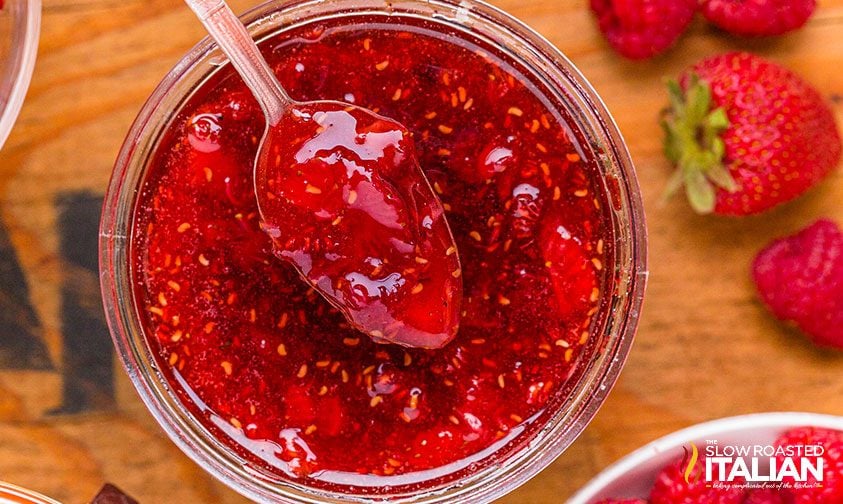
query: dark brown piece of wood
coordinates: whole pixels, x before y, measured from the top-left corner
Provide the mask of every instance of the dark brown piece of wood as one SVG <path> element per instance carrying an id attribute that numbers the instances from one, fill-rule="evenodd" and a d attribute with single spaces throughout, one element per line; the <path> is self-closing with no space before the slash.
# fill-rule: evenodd
<path id="1" fill-rule="evenodd" d="M 126 494 L 117 487 L 107 482 L 90 503 L 91 504 L 140 504 L 136 500 Z"/>

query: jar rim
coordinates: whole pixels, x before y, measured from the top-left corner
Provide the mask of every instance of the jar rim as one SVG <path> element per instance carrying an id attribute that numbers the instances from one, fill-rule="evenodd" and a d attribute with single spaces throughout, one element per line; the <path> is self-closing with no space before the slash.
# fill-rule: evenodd
<path id="1" fill-rule="evenodd" d="M 590 144 L 601 153 L 601 166 L 616 182 L 611 200 L 619 205 L 612 217 L 624 232 L 623 261 L 616 260 L 624 289 L 611 299 L 610 328 L 565 403 L 569 408 L 560 407 L 548 420 L 548 424 L 517 450 L 510 452 L 503 464 L 492 464 L 428 495 L 395 495 L 402 502 L 483 502 L 497 498 L 527 481 L 561 454 L 586 427 L 616 380 L 631 347 L 646 284 L 646 234 L 641 196 L 632 164 L 619 130 L 597 94 L 571 62 L 548 41 L 506 13 L 479 0 L 405 0 L 393 3 L 386 0 L 294 0 L 267 2 L 240 16 L 254 37 L 260 40 L 297 25 L 312 23 L 314 15 L 357 16 L 363 12 L 400 14 L 421 11 L 439 21 L 467 25 L 498 37 L 495 41 L 545 64 L 545 71 L 554 72 L 554 85 L 565 85 L 566 97 L 576 102 L 570 106 L 582 115 L 576 121 L 587 121 L 589 128 L 580 127 Z M 212 59 L 217 49 L 206 37 L 175 65 L 151 95 L 132 126 L 121 149 L 104 202 L 100 233 L 100 276 L 107 321 L 122 364 L 147 408 L 180 449 L 207 471 L 246 497 L 259 501 L 324 502 L 349 497 L 361 502 L 368 502 L 364 494 L 330 493 L 291 481 L 269 481 L 257 471 L 237 461 L 240 457 L 191 419 L 191 415 L 181 406 L 166 378 L 157 369 L 143 335 L 130 286 L 129 249 L 135 197 L 143 168 L 138 162 L 156 145 L 174 112 L 170 102 L 182 104 L 215 70 L 209 65 L 202 71 L 197 68 Z M 198 77 L 190 88 L 173 93 L 187 76 Z M 377 502 L 387 497 L 378 493 Z"/>
<path id="2" fill-rule="evenodd" d="M 5 58 L 0 63 L 0 93 L 8 93 L 0 102 L 0 148 L 2 148 L 15 123 L 24 101 L 33 74 L 39 41 L 41 14 L 41 0 L 18 0 L 7 3 L 4 8 L 11 11 L 10 21 L 12 25 L 12 32 L 9 44 L 10 54 L 4 54 Z"/>
<path id="3" fill-rule="evenodd" d="M 0 502 L 6 502 L 7 498 L 9 502 L 26 502 L 30 504 L 61 504 L 55 500 L 46 496 L 11 483 L 0 481 Z"/>

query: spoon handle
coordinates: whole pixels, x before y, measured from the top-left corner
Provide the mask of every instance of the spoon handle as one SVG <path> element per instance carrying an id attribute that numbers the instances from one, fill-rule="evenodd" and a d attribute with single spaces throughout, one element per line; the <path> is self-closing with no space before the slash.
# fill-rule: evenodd
<path id="1" fill-rule="evenodd" d="M 292 105 L 293 101 L 282 87 L 262 56 L 257 46 L 244 26 L 223 0 L 184 0 L 194 12 L 241 76 L 259 103 L 270 125 L 276 125 L 286 110 Z"/>

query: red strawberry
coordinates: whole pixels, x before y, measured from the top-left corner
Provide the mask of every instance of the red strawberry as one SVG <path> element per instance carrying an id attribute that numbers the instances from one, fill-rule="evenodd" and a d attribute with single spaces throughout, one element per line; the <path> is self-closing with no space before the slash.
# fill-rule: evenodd
<path id="1" fill-rule="evenodd" d="M 792 478 L 785 478 L 784 483 L 790 483 L 794 487 L 786 490 L 783 494 L 796 504 L 838 504 L 843 502 L 843 432 L 834 430 L 810 427 L 804 427 L 791 430 L 785 433 L 777 440 L 776 445 L 781 447 L 818 445 L 823 447 L 824 470 L 822 482 L 815 480 L 812 475 L 808 475 L 809 481 L 797 486 Z M 798 470 L 800 470 L 802 460 L 795 456 L 794 461 Z M 779 457 L 779 464 L 783 463 L 784 457 Z"/>
<path id="2" fill-rule="evenodd" d="M 737 485 L 733 486 L 726 485 L 722 488 L 712 488 L 710 483 L 706 481 L 699 462 L 694 471 L 690 474 L 687 483 L 685 477 L 685 467 L 682 461 L 665 466 L 658 475 L 650 495 L 650 504 L 741 504 L 745 496 L 745 491 Z"/>
<path id="3" fill-rule="evenodd" d="M 819 345 L 843 348 L 843 233 L 833 221 L 820 220 L 795 235 L 775 241 L 759 253 L 753 262 L 753 277 L 761 297 L 765 303 L 779 319 L 793 322 Z"/>
<path id="4" fill-rule="evenodd" d="M 693 208 L 700 213 L 743 215 L 759 213 L 800 195 L 828 174 L 838 163 L 841 153 L 841 142 L 831 109 L 812 86 L 787 69 L 749 53 L 729 53 L 702 60 L 680 77 L 679 83 L 670 82 L 671 107 L 662 124 L 666 134 L 665 153 L 679 168 L 669 186 L 668 194 L 684 185 Z"/>
<path id="5" fill-rule="evenodd" d="M 647 504 L 647 501 L 640 499 L 605 499 L 598 502 L 597 504 Z"/>
<path id="6" fill-rule="evenodd" d="M 591 7 L 597 19 L 599 27 L 612 47 L 623 56 L 632 59 L 644 59 L 664 52 L 677 40 L 690 23 L 697 8 L 697 0 L 591 0 Z"/>
<path id="7" fill-rule="evenodd" d="M 766 36 L 779 35 L 800 28 L 810 18 L 816 7 L 816 0 L 702 0 L 701 10 L 706 19 L 718 27 L 735 35 L 748 36 Z"/>

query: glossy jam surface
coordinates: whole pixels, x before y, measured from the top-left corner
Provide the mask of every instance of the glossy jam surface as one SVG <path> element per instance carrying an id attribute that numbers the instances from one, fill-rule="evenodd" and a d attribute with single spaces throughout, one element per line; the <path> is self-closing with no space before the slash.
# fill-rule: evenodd
<path id="1" fill-rule="evenodd" d="M 457 249 L 447 223 L 442 203 L 434 193 L 419 166 L 410 132 L 398 123 L 356 106 L 337 102 L 319 101 L 296 104 L 267 134 L 256 164 L 256 193 L 264 230 L 272 239 L 276 256 L 292 264 L 307 282 L 344 314 L 351 326 L 377 341 L 419 348 L 440 348 L 453 339 L 457 332 L 462 294 L 462 278 Z"/>
<path id="2" fill-rule="evenodd" d="M 566 389 L 595 349 L 593 335 L 605 329 L 605 290 L 611 283 L 612 234 L 606 217 L 604 191 L 591 150 L 582 148 L 560 106 L 542 92 L 517 65 L 463 35 L 395 16 L 299 28 L 265 41 L 263 47 L 281 82 L 297 100 L 330 99 L 355 103 L 404 124 L 412 134 L 420 164 L 441 202 L 460 254 L 462 289 L 459 330 L 452 342 L 436 350 L 377 343 L 348 324 L 341 313 L 303 280 L 292 265 L 273 256 L 273 243 L 261 229 L 251 170 L 264 119 L 241 82 L 226 67 L 187 103 L 158 147 L 137 202 L 132 247 L 137 304 L 148 338 L 164 372 L 190 411 L 214 434 L 258 467 L 312 485 L 398 486 L 472 471 L 524 445 L 566 398 Z M 363 242 L 372 228 L 347 231 Z M 301 236 L 321 237 L 327 231 L 303 229 Z"/>

